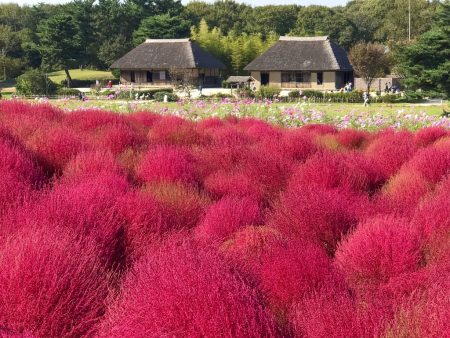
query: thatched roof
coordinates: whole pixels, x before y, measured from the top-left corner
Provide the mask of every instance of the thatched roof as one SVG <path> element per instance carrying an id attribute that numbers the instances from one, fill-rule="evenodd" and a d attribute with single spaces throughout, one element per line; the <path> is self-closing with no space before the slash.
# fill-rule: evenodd
<path id="1" fill-rule="evenodd" d="M 225 65 L 210 54 L 202 49 L 198 44 L 188 39 L 147 39 L 146 41 L 129 52 L 110 66 L 113 69 L 143 70 L 148 69 L 167 69 L 171 68 L 186 69 L 201 68 L 212 69 L 216 68 L 221 69 L 225 69 Z"/>
<path id="2" fill-rule="evenodd" d="M 331 41 L 327 36 L 317 37 L 294 37 L 282 36 L 276 44 L 263 54 L 257 58 L 243 69 L 250 71 L 327 71 L 335 70 L 351 71 L 352 67 L 348 59 L 347 54 L 343 48 Z"/>
<path id="3" fill-rule="evenodd" d="M 253 77 L 249 76 L 231 76 L 225 81 L 228 83 L 245 83 L 255 81 L 255 80 Z"/>

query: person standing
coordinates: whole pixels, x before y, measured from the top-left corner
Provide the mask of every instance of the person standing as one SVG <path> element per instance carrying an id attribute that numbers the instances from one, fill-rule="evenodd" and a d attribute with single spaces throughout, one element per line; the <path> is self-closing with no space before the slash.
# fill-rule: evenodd
<path id="1" fill-rule="evenodd" d="M 367 92 L 365 92 L 363 93 L 364 107 L 367 107 L 369 104 L 369 96 Z"/>

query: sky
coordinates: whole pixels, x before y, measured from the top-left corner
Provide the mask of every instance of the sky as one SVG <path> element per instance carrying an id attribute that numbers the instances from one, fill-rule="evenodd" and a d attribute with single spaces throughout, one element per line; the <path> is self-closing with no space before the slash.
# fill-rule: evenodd
<path id="1" fill-rule="evenodd" d="M 281 5 L 282 4 L 288 4 L 307 5 L 314 4 L 330 6 L 345 5 L 347 2 L 347 0 L 238 0 L 238 2 L 243 2 L 249 4 L 253 6 L 258 6 L 262 5 L 275 4 Z M 0 3 L 17 3 L 20 5 L 28 4 L 31 5 L 36 4 L 41 2 L 54 4 L 67 2 L 70 0 L 0 0 Z M 185 4 L 191 1 L 189 0 L 181 0 Z M 208 2 L 214 2 L 212 1 L 205 1 Z"/>

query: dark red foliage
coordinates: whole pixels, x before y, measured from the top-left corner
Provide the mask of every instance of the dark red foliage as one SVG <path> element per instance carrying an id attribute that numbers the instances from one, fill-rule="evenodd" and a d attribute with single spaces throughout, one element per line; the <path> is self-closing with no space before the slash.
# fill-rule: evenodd
<path id="1" fill-rule="evenodd" d="M 271 305 L 282 310 L 287 310 L 296 302 L 300 301 L 304 296 L 317 290 L 326 285 L 340 284 L 341 280 L 332 265 L 332 260 L 328 257 L 323 249 L 309 242 L 299 241 L 291 241 L 284 245 L 279 245 L 275 247 L 263 258 L 263 262 L 261 268 L 261 289 Z"/>
<path id="2" fill-rule="evenodd" d="M 233 266 L 236 266 L 239 271 L 247 277 L 254 279 L 258 279 L 259 277 L 263 257 L 275 247 L 287 242 L 286 241 L 281 233 L 273 228 L 266 226 L 247 226 L 233 234 L 229 240 L 225 241 L 220 248 L 225 257 L 230 261 Z"/>
<path id="3" fill-rule="evenodd" d="M 202 192 L 196 188 L 178 183 L 172 183 L 163 182 L 145 186 L 145 190 L 152 195 L 158 204 L 163 216 L 163 228 L 169 231 L 173 231 L 187 229 L 192 229 L 198 224 L 210 202 L 209 198 Z"/>
<path id="4" fill-rule="evenodd" d="M 139 177 L 144 181 L 149 183 L 154 182 L 166 181 L 167 182 L 178 182 L 190 184 L 195 183 L 195 174 L 191 156 L 188 151 L 179 147 L 162 145 L 164 146 L 158 146 L 149 150 L 142 160 L 138 169 Z"/>
<path id="5" fill-rule="evenodd" d="M 350 149 L 356 149 L 361 148 L 368 142 L 370 134 L 369 132 L 359 130 L 351 129 L 344 129 L 335 135 L 336 140 L 343 146 Z"/>
<path id="6" fill-rule="evenodd" d="M 281 197 L 281 199 L 274 212 L 270 222 L 275 228 L 280 230 L 283 234 L 289 238 L 300 239 L 306 239 L 314 242 L 321 246 L 332 256 L 340 239 L 344 235 L 358 223 L 359 219 L 364 217 L 368 203 L 366 197 L 355 195 L 343 190 L 327 190 L 316 188 L 310 188 L 291 186 Z"/>
<path id="7" fill-rule="evenodd" d="M 212 205 L 207 209 L 204 217 L 198 226 L 195 231 L 197 237 L 200 239 L 213 242 L 218 241 L 224 241 L 234 232 L 246 226 L 253 225 L 258 225 L 262 223 L 263 219 L 258 203 L 249 197 L 238 198 L 229 196 L 231 197 L 225 197 L 216 203 Z"/>
<path id="8" fill-rule="evenodd" d="M 74 182 L 58 183 L 51 191 L 23 211 L 22 219 L 18 219 L 18 227 L 26 228 L 36 224 L 40 227 L 46 228 L 61 227 L 70 231 L 80 239 L 86 238 L 96 243 L 99 254 L 107 266 L 120 264 L 123 259 L 122 245 L 124 220 L 120 216 L 117 203 L 117 199 L 125 194 L 128 188 L 128 183 L 123 177 L 105 174 L 105 175 L 88 178 Z"/>
<path id="9" fill-rule="evenodd" d="M 371 132 L 350 129 L 340 130 L 330 125 L 310 125 L 300 128 L 284 128 L 252 118 L 209 118 L 196 123 L 180 117 L 143 112 L 125 115 L 93 109 L 66 112 L 48 105 L 26 103 L 15 100 L 0 101 L 0 337 L 32 338 L 51 337 L 310 337 L 337 338 L 448 337 L 450 257 L 450 133 L 445 128 L 427 128 L 415 132 L 390 130 Z"/>
<path id="10" fill-rule="evenodd" d="M 375 285 L 386 282 L 391 278 L 407 272 L 413 272 L 419 268 L 420 260 L 420 248 L 421 244 L 420 237 L 420 231 L 405 219 L 389 217 L 371 219 L 361 224 L 341 242 L 336 252 L 336 262 L 342 270 L 350 284 L 355 288 Z"/>
<path id="11" fill-rule="evenodd" d="M 397 132 L 390 131 L 388 130 L 378 135 L 368 146 L 365 152 L 375 163 L 385 178 L 387 178 L 396 173 L 403 163 L 407 162 L 414 154 L 417 149 L 417 145 L 415 143 L 413 134 L 405 131 Z"/>
<path id="12" fill-rule="evenodd" d="M 219 199 L 225 196 L 230 196 L 243 197 L 248 196 L 260 202 L 263 198 L 263 194 L 250 177 L 242 173 L 228 173 L 223 171 L 219 171 L 210 175 L 205 179 L 204 184 L 205 189 L 214 199 Z"/>
<path id="13" fill-rule="evenodd" d="M 296 161 L 302 162 L 317 151 L 317 146 L 309 133 L 302 129 L 294 129 L 285 131 L 283 135 L 281 140 L 283 149 L 283 153 L 288 157 Z"/>
<path id="14" fill-rule="evenodd" d="M 333 153 L 325 151 L 326 152 L 320 152 L 308 159 L 304 164 L 297 167 L 291 179 L 291 184 L 302 187 L 315 186 L 319 188 L 341 188 L 358 192 L 371 192 L 377 189 L 381 184 L 383 180 L 381 175 L 378 171 L 375 163 L 357 153 Z"/>
<path id="15" fill-rule="evenodd" d="M 419 173 L 427 180 L 431 183 L 434 184 L 438 183 L 444 176 L 450 173 L 450 149 L 445 150 L 443 149 L 437 149 L 432 147 L 428 147 L 430 148 L 421 149 L 402 167 L 401 171 L 414 171 Z"/>
<path id="16" fill-rule="evenodd" d="M 277 337 L 277 330 L 273 321 L 252 289 L 244 284 L 242 280 L 231 272 L 214 251 L 188 240 L 173 239 L 153 245 L 144 258 L 136 267 L 124 283 L 121 295 L 116 304 L 112 306 L 102 327 L 100 337 L 144 337 L 169 335 L 173 337 Z"/>
<path id="17" fill-rule="evenodd" d="M 124 171 L 120 166 L 112 153 L 107 151 L 89 151 L 85 152 L 81 152 L 65 165 L 62 177 L 64 181 L 88 178 L 92 176 L 103 175 L 108 173 L 112 173 L 120 175 L 124 175 Z"/>
<path id="18" fill-rule="evenodd" d="M 415 134 L 415 140 L 417 145 L 420 146 L 425 147 L 433 143 L 439 139 L 449 135 L 448 130 L 445 129 L 441 127 L 429 127 L 418 130 Z"/>
<path id="19" fill-rule="evenodd" d="M 33 185 L 39 185 L 43 181 L 44 177 L 42 170 L 38 166 L 33 158 L 31 153 L 23 148 L 20 144 L 17 144 L 0 139 L 0 170 L 14 173 L 15 176 Z"/>
<path id="20" fill-rule="evenodd" d="M 80 244 L 73 235 L 68 232 L 55 228 L 38 229 L 34 228 L 27 228 L 10 238 L 0 246 L 0 324 L 13 332 L 28 332 L 37 337 L 78 337 L 87 335 L 92 332 L 96 323 L 101 319 L 105 309 L 105 302 L 108 296 L 110 283 L 108 274 L 103 268 L 95 252 L 95 247 L 86 243 Z"/>
<path id="21" fill-rule="evenodd" d="M 201 133 L 197 131 L 194 123 L 175 116 L 169 116 L 161 119 L 154 124 L 149 132 L 148 136 L 151 143 L 157 144 L 178 145 L 178 146 L 200 144 L 207 142 L 207 140 Z"/>

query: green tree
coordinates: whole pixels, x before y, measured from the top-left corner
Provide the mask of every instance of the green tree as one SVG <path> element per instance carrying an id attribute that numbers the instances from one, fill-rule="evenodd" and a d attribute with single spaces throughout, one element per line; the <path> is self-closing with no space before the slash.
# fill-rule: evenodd
<path id="1" fill-rule="evenodd" d="M 71 79 L 69 71 L 70 67 L 78 66 L 83 58 L 84 49 L 82 43 L 82 38 L 77 24 L 71 15 L 61 13 L 50 18 L 41 23 L 38 27 L 39 44 L 39 48 L 42 58 L 44 66 L 49 69 L 56 69 L 60 68 L 64 69 L 67 78 L 68 86 L 70 86 Z"/>
<path id="2" fill-rule="evenodd" d="M 385 37 L 386 40 L 399 41 L 403 41 L 408 39 L 408 23 L 409 1 L 411 5 L 411 14 L 412 18 L 411 23 L 411 38 L 414 39 L 430 29 L 433 21 L 433 17 L 436 11 L 437 1 L 420 0 L 393 0 L 389 6 L 389 11 L 386 12 L 385 18 L 383 24 L 378 30 L 377 34 Z"/>
<path id="3" fill-rule="evenodd" d="M 137 5 L 141 10 L 141 17 L 144 18 L 157 15 L 167 14 L 175 16 L 179 15 L 182 11 L 183 7 L 180 0 L 131 0 L 131 2 Z"/>
<path id="4" fill-rule="evenodd" d="M 0 25 L 0 63 L 2 67 L 2 73 L 4 81 L 7 77 L 6 70 L 7 63 L 6 61 L 8 56 L 11 51 L 20 46 L 20 41 L 17 36 L 13 31 L 10 26 Z M 10 59 L 8 63 L 12 62 Z"/>
<path id="5" fill-rule="evenodd" d="M 404 82 L 408 89 L 418 89 L 438 91 L 450 97 L 450 3 L 447 2 L 442 4 L 438 10 L 433 28 L 419 37 L 415 42 L 402 44 L 396 49 L 397 72 L 404 77 Z"/>
<path id="6" fill-rule="evenodd" d="M 143 20 L 140 25 L 138 29 L 133 33 L 134 39 L 134 45 L 137 45 L 145 41 L 146 38 L 164 38 L 168 39 L 173 38 L 185 38 L 189 36 L 190 28 L 190 23 L 179 16 L 171 16 L 168 14 L 163 14 L 149 17 Z"/>
<path id="7" fill-rule="evenodd" d="M 251 20 L 249 20 L 249 26 L 252 33 L 261 33 L 265 37 L 269 35 L 273 32 L 279 35 L 284 35 L 291 31 L 295 26 L 300 8 L 299 6 L 293 5 L 273 5 L 269 6 L 259 6 L 254 8 Z"/>
<path id="8" fill-rule="evenodd" d="M 56 87 L 54 83 L 41 71 L 36 69 L 37 70 L 31 70 L 26 72 L 22 75 L 17 78 L 16 89 L 19 95 L 48 95 L 52 94 L 56 91 Z"/>
<path id="9" fill-rule="evenodd" d="M 132 44 L 127 38 L 122 35 L 117 35 L 119 36 L 114 36 L 104 41 L 100 46 L 98 52 L 98 57 L 105 67 L 109 67 L 112 63 L 132 49 Z"/>
<path id="10" fill-rule="evenodd" d="M 296 24 L 290 35 L 309 36 L 328 35 L 332 39 L 336 41 L 345 48 L 349 48 L 354 41 L 355 29 L 353 23 L 347 20 L 342 10 L 337 10 L 324 6 L 318 6 L 314 5 L 300 9 Z"/>
<path id="11" fill-rule="evenodd" d="M 375 78 L 384 75 L 391 64 L 391 59 L 388 54 L 385 46 L 377 43 L 358 43 L 350 50 L 349 57 L 351 63 L 357 75 L 363 78 L 367 85 L 367 91 L 370 92 L 370 87 L 374 79 Z"/>

